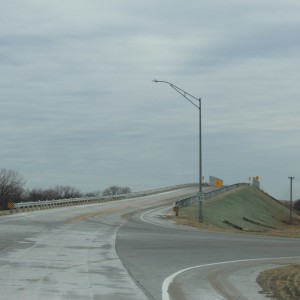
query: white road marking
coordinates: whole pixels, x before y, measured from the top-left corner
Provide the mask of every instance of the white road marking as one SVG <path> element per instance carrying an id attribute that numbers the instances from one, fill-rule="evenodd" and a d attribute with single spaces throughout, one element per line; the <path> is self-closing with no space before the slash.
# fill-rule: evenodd
<path id="1" fill-rule="evenodd" d="M 170 285 L 174 280 L 177 276 L 187 271 L 189 271 L 198 268 L 207 267 L 217 265 L 221 265 L 234 263 L 247 262 L 255 261 L 270 260 L 299 258 L 299 256 L 295 256 L 297 257 L 283 257 L 267 258 L 249 259 L 232 261 L 228 261 L 213 263 L 195 266 L 183 269 L 176 272 L 167 277 L 163 282 L 162 289 L 162 300 L 171 300 L 168 290 Z"/>
<path id="2" fill-rule="evenodd" d="M 163 227 L 168 228 L 170 227 L 162 224 L 154 223 L 156 222 L 151 222 L 145 219 L 144 216 L 147 214 L 154 212 L 154 211 L 162 209 L 162 207 L 158 207 L 160 208 L 156 208 L 151 210 L 144 213 L 140 216 L 140 220 L 144 222 L 149 224 Z"/>

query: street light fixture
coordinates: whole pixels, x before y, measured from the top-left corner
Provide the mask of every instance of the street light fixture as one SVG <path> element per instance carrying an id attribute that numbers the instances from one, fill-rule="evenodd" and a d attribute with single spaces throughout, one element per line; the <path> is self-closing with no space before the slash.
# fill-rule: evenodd
<path id="1" fill-rule="evenodd" d="M 201 119 L 201 98 L 197 98 L 185 91 L 171 83 L 166 81 L 160 81 L 155 79 L 153 82 L 160 83 L 164 83 L 168 84 L 172 88 L 181 95 L 199 110 L 199 192 L 198 196 L 199 204 L 199 222 L 203 224 L 203 213 L 202 202 L 204 199 L 204 194 L 202 191 L 202 146 Z"/>

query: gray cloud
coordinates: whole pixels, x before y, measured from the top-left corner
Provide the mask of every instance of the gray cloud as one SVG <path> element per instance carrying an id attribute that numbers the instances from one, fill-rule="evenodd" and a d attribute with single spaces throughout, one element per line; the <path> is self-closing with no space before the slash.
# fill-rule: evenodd
<path id="1" fill-rule="evenodd" d="M 1 2 L 0 55 L 0 94 L 1 98 L 0 123 L 2 167 L 18 170 L 26 177 L 30 187 L 46 187 L 57 184 L 69 184 L 85 191 L 103 189 L 111 184 L 129 185 L 133 190 L 153 188 L 198 180 L 198 111 L 167 85 L 151 83 L 154 78 L 170 81 L 202 99 L 203 139 L 203 167 L 206 180 L 209 175 L 221 176 L 227 184 L 248 180 L 249 176 L 261 175 L 263 188 L 276 197 L 284 198 L 289 190 L 287 176 L 299 176 L 298 134 L 299 130 L 299 40 L 299 5 L 297 1 L 218 1 L 192 1 L 188 3 L 181 1 L 153 1 L 145 3 L 135 0 L 123 2 L 117 1 L 41 1 L 32 0 Z M 299 186 L 295 185 L 295 197 L 299 197 Z"/>

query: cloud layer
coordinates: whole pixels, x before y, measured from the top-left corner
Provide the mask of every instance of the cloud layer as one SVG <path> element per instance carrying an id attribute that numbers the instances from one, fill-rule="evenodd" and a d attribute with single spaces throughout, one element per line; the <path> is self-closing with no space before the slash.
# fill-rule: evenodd
<path id="1" fill-rule="evenodd" d="M 209 175 L 222 177 L 225 183 L 247 182 L 250 176 L 260 175 L 263 188 L 273 196 L 283 199 L 289 198 L 289 176 L 295 176 L 294 197 L 300 198 L 299 150 L 300 110 L 299 61 L 300 5 L 297 1 L 220 1 L 152 1 L 146 3 L 134 0 L 126 1 L 67 0 L 61 1 L 14 0 L 8 1 L 1 1 L 0 55 L 0 94 L 2 106 L 0 111 L 1 167 L 15 169 L 24 175 L 30 187 L 47 187 L 59 184 L 68 184 L 85 191 L 103 189 L 112 184 L 129 185 L 134 191 L 198 181 L 198 111 L 167 85 L 151 82 L 154 78 L 169 81 L 202 99 L 203 173 L 207 181 Z"/>

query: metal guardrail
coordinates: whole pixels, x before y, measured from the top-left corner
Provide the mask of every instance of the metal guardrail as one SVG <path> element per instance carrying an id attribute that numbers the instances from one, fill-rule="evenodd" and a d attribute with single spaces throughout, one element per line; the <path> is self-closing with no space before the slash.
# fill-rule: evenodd
<path id="1" fill-rule="evenodd" d="M 247 183 L 240 183 L 232 185 L 222 187 L 212 191 L 206 192 L 204 194 L 204 200 L 218 195 L 223 193 L 237 188 L 243 186 L 248 186 L 251 184 Z M 198 192 L 196 195 L 180 200 L 174 202 L 173 204 L 174 208 L 175 206 L 182 207 L 188 206 L 193 203 L 198 202 L 199 202 L 199 196 Z"/>
<path id="2" fill-rule="evenodd" d="M 16 212 L 42 209 L 46 209 L 63 206 L 70 206 L 83 204 L 87 204 L 112 201 L 117 200 L 119 200 L 125 198 L 123 195 L 121 195 L 117 197 L 116 196 L 100 197 L 76 198 L 66 199 L 52 200 L 40 201 L 26 202 L 22 202 L 14 204 Z"/>
<path id="3" fill-rule="evenodd" d="M 89 197 L 81 198 L 62 199 L 56 200 L 36 201 L 15 203 L 14 205 L 15 209 L 11 209 L 11 212 L 16 212 L 34 210 L 39 210 L 52 208 L 66 206 L 80 205 L 96 203 L 100 203 L 125 199 L 141 197 L 148 196 L 156 194 L 170 191 L 178 189 L 190 187 L 197 186 L 197 184 L 181 184 L 183 185 L 178 185 L 170 187 L 162 188 L 153 190 L 138 192 L 127 194 L 108 196 Z"/>

